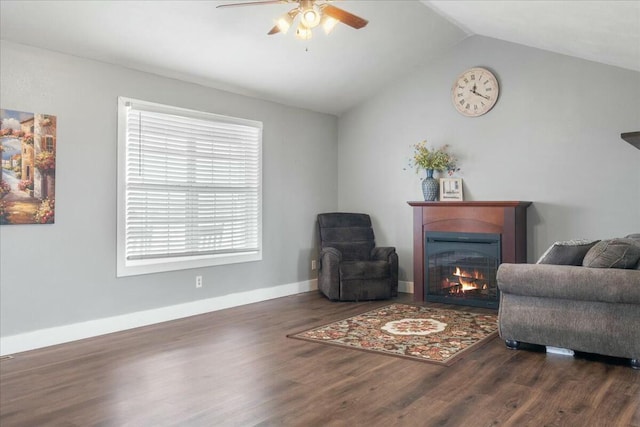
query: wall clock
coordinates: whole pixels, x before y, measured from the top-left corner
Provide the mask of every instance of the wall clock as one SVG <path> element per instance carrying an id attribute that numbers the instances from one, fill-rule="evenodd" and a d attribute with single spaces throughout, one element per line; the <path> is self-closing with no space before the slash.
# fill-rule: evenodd
<path id="1" fill-rule="evenodd" d="M 452 101 L 457 111 L 466 116 L 473 117 L 481 116 L 493 108 L 498 98 L 499 92 L 499 86 L 496 77 L 489 70 L 479 67 L 475 67 L 467 70 L 460 74 L 453 84 L 451 92 Z"/>

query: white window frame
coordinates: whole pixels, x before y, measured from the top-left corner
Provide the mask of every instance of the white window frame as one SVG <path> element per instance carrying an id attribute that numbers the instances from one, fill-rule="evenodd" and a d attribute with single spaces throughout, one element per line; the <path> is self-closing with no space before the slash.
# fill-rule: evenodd
<path id="1" fill-rule="evenodd" d="M 262 122 L 226 116 L 165 105 L 124 97 L 118 97 L 118 139 L 117 196 L 117 277 L 121 277 L 144 274 L 247 262 L 258 261 L 262 260 Z M 199 255 L 177 256 L 147 259 L 127 259 L 126 235 L 127 223 L 126 209 L 127 197 L 127 111 L 132 106 L 147 111 L 174 115 L 184 117 L 221 123 L 242 125 L 259 128 L 258 147 L 258 181 L 257 234 L 258 246 L 257 250 Z"/>

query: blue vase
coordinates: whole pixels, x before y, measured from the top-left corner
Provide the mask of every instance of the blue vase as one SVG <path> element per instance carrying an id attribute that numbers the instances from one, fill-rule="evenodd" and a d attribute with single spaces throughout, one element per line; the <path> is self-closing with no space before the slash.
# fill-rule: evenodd
<path id="1" fill-rule="evenodd" d="M 439 184 L 438 180 L 433 177 L 434 169 L 426 169 L 427 176 L 422 181 L 422 188 L 425 201 L 437 201 L 438 199 L 439 188 Z"/>

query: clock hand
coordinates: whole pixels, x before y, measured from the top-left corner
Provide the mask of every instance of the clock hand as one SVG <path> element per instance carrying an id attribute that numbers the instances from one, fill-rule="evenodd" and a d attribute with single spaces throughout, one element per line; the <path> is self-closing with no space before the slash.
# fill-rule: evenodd
<path id="1" fill-rule="evenodd" d="M 472 93 L 476 95 L 480 96 L 488 100 L 489 100 L 489 97 L 485 95 L 479 93 L 474 90 L 476 89 L 470 91 L 472 92 Z"/>

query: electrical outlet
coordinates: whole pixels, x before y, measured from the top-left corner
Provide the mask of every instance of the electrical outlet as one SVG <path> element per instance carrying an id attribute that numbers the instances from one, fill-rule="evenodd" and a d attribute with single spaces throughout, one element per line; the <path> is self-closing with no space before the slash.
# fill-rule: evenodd
<path id="1" fill-rule="evenodd" d="M 196 276 L 196 288 L 202 288 L 203 284 L 203 280 L 202 276 Z"/>
<path id="2" fill-rule="evenodd" d="M 317 268 L 317 261 L 315 260 L 311 260 L 311 268 L 312 270 L 316 270 Z"/>

